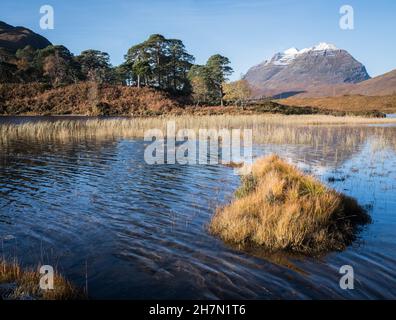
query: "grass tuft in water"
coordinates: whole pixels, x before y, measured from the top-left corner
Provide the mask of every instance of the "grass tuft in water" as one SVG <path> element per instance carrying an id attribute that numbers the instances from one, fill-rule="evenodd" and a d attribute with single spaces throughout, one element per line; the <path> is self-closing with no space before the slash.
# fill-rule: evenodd
<path id="1" fill-rule="evenodd" d="M 211 221 L 209 228 L 211 233 L 218 236 L 225 241 L 242 247 L 251 246 L 258 246 L 270 251 L 276 251 L 283 250 L 306 254 L 318 254 L 323 252 L 344 250 L 355 238 L 360 226 L 370 222 L 370 218 L 364 209 L 360 207 L 356 201 L 327 187 L 313 177 L 304 174 L 295 167 L 285 162 L 275 154 L 266 158 L 260 159 L 253 165 L 251 174 L 242 178 L 242 185 L 236 192 L 234 201 L 229 205 L 217 210 Z"/>
<path id="2" fill-rule="evenodd" d="M 82 290 L 79 290 L 63 277 L 56 272 L 54 276 L 54 290 L 42 290 L 39 285 L 41 276 L 39 272 L 33 270 L 23 269 L 20 266 L 16 261 L 9 263 L 0 259 L 0 300 L 4 299 L 11 300 L 74 300 L 85 299 L 86 297 Z"/>

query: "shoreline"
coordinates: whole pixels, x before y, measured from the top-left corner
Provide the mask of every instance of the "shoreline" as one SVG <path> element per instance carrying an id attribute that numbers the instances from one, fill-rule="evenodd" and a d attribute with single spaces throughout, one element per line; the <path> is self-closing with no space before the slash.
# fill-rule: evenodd
<path id="1" fill-rule="evenodd" d="M 262 115 L 275 116 L 286 116 L 284 117 L 299 116 L 303 117 L 312 116 L 316 116 L 321 117 L 325 116 L 339 118 L 346 118 L 350 117 L 370 119 L 396 119 L 396 113 L 384 113 L 375 111 L 371 112 L 346 112 L 340 113 L 339 111 L 327 110 L 322 110 L 325 112 L 309 113 L 284 113 L 271 110 L 263 112 L 257 111 L 255 107 L 240 109 L 234 106 L 221 107 L 219 106 L 209 106 L 207 107 L 189 107 L 181 108 L 172 112 L 167 112 L 155 114 L 150 114 L 146 115 L 142 114 L 130 115 L 126 114 L 102 115 L 96 115 L 73 113 L 63 114 L 55 113 L 51 114 L 45 113 L 28 113 L 6 114 L 0 114 L 0 118 L 10 118 L 14 117 L 19 118 L 25 117 L 40 118 L 50 117 L 57 118 L 82 118 L 115 119 L 160 118 L 169 117 L 192 116 L 196 117 L 209 116 L 219 116 L 223 115 L 228 116 L 258 116 Z"/>
<path id="2" fill-rule="evenodd" d="M 150 119 L 157 120 L 165 120 L 189 118 L 196 118 L 200 119 L 205 118 L 219 118 L 223 117 L 234 118 L 246 118 L 257 119 L 257 121 L 270 121 L 271 123 L 279 121 L 280 124 L 283 124 L 283 120 L 300 120 L 295 124 L 332 124 L 336 123 L 343 124 L 348 123 L 373 124 L 396 123 L 396 114 L 386 114 L 385 117 L 373 117 L 358 115 L 345 115 L 341 116 L 329 114 L 291 114 L 273 113 L 270 112 L 266 113 L 252 113 L 230 114 L 209 114 L 201 113 L 197 114 L 191 113 L 185 113 L 181 114 L 177 113 L 166 113 L 154 116 L 130 115 L 95 115 L 73 114 L 50 114 L 46 115 L 40 114 L 0 114 L 0 119 L 13 118 L 24 118 L 41 119 L 50 118 L 48 119 L 64 118 L 67 120 L 77 120 L 79 119 L 90 120 L 146 120 Z M 0 122 L 0 125 L 5 124 Z"/>

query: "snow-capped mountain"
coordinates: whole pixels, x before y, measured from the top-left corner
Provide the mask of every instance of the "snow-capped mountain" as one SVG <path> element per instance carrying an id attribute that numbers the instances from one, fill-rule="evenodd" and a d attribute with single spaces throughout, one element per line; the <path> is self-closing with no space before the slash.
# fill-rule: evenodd
<path id="1" fill-rule="evenodd" d="M 272 58 L 250 69 L 244 77 L 253 87 L 257 95 L 267 95 L 292 94 L 298 92 L 305 92 L 315 87 L 320 86 L 350 83 L 357 83 L 366 80 L 370 78 L 364 66 L 350 55 L 347 51 L 337 48 L 334 44 L 320 43 L 312 47 L 299 50 L 295 48 L 291 48 L 283 52 L 275 54 Z"/>

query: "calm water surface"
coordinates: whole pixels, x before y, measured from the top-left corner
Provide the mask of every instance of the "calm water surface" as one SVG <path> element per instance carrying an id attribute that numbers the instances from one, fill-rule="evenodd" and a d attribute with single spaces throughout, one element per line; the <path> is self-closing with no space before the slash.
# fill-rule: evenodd
<path id="1" fill-rule="evenodd" d="M 236 299 L 241 298 L 280 299 L 341 298 L 396 298 L 396 145 L 369 133 L 375 128 L 366 127 L 366 132 L 355 146 L 346 148 L 326 143 L 322 145 L 255 145 L 254 154 L 258 156 L 276 152 L 340 191 L 357 198 L 360 204 L 366 207 L 373 218 L 373 223 L 365 228 L 356 242 L 343 253 L 331 253 L 321 258 L 292 257 L 284 254 L 268 255 L 258 252 L 244 253 L 226 245 L 206 232 L 206 226 L 216 206 L 228 202 L 239 183 L 239 177 L 233 174 L 233 170 L 222 166 L 146 165 L 143 159 L 145 144 L 142 140 L 120 139 L 53 142 L 15 140 L 0 144 L 0 236 L 3 246 L 3 254 L 9 258 L 17 257 L 25 266 L 36 266 L 42 263 L 54 265 L 67 277 L 78 285 L 85 286 L 86 266 L 87 270 L 89 295 L 93 298 L 177 298 Z M 338 269 L 343 265 L 354 266 L 356 281 L 354 290 L 346 291 L 340 289 Z M 388 136 L 396 136 L 396 127 L 382 128 Z"/>

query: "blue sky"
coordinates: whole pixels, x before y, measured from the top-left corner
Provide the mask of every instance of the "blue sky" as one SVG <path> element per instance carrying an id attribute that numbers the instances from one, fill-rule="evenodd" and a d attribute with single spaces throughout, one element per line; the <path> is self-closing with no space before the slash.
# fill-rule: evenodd
<path id="1" fill-rule="evenodd" d="M 83 0 L 31 0 L 27 1 L 1 0 L 0 11 L 0 19 L 13 25 L 23 25 L 43 35 L 55 44 L 63 44 L 76 54 L 85 49 L 92 48 L 108 52 L 111 56 L 112 63 L 116 65 L 122 62 L 124 54 L 131 45 L 143 41 L 152 33 L 160 33 L 166 36 L 183 40 L 189 52 L 196 56 L 196 63 L 204 63 L 209 56 L 217 52 L 229 57 L 235 72 L 232 78 L 236 79 L 250 67 L 261 62 L 275 53 L 291 47 L 303 48 L 312 46 L 320 42 L 329 42 L 349 51 L 355 58 L 365 64 L 371 77 L 396 69 L 396 1 L 390 0 L 222 0 Z M 55 30 L 41 30 L 39 26 L 40 7 L 46 4 L 52 5 L 55 12 Z M 339 29 L 340 7 L 347 4 L 354 8 L 355 18 L 355 29 L 347 31 Z"/>

